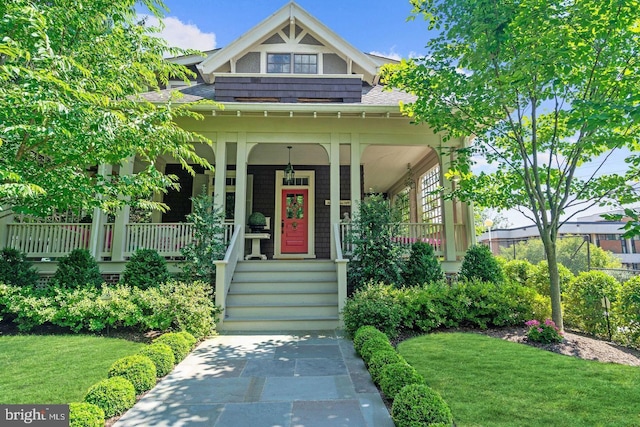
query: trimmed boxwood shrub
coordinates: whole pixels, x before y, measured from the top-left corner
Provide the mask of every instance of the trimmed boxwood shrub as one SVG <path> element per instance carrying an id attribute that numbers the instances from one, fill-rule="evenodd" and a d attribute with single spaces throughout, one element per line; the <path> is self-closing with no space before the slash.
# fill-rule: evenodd
<path id="1" fill-rule="evenodd" d="M 150 249 L 138 249 L 132 255 L 125 267 L 122 277 L 122 282 L 130 286 L 142 289 L 146 289 L 150 287 L 155 287 L 162 283 L 168 282 L 172 278 L 167 268 L 166 261 L 160 256 L 156 250 Z"/>
<path id="2" fill-rule="evenodd" d="M 173 369 L 175 362 L 175 357 L 171 348 L 167 345 L 162 343 L 157 342 L 149 345 L 142 349 L 138 354 L 145 356 L 152 360 L 156 368 L 156 376 L 159 378 L 165 376 Z"/>
<path id="3" fill-rule="evenodd" d="M 491 252 L 488 246 L 482 245 L 473 245 L 466 251 L 459 274 L 461 279 L 472 280 L 478 280 L 486 282 L 501 283 L 505 279 L 501 268 L 496 259 Z"/>
<path id="4" fill-rule="evenodd" d="M 375 384 L 379 384 L 380 382 L 382 370 L 386 365 L 394 363 L 406 363 L 403 357 L 394 350 L 381 350 L 373 353 L 369 361 L 368 365 L 368 369 Z"/>
<path id="5" fill-rule="evenodd" d="M 438 393 L 425 384 L 411 384 L 404 387 L 397 393 L 392 406 L 392 417 L 396 427 L 434 426 L 438 425 L 447 426 L 451 426 L 453 422 L 452 412 L 446 403 Z"/>
<path id="6" fill-rule="evenodd" d="M 178 331 L 180 332 L 176 332 L 176 334 L 183 336 L 191 348 L 197 343 L 197 339 L 190 333 L 186 331 Z"/>
<path id="7" fill-rule="evenodd" d="M 357 291 L 347 300 L 343 309 L 343 314 L 345 329 L 348 334 L 352 336 L 361 326 L 370 325 L 375 327 L 388 336 L 393 337 L 397 336 L 402 320 L 402 308 L 397 299 L 397 294 L 401 291 L 389 285 L 381 284 L 369 284 Z"/>
<path id="8" fill-rule="evenodd" d="M 111 377 L 97 383 L 90 387 L 84 399 L 88 403 L 94 404 L 103 410 L 106 418 L 110 418 L 123 413 L 134 405 L 136 400 L 135 388 L 130 381 L 122 377 Z"/>
<path id="9" fill-rule="evenodd" d="M 383 333 L 373 326 L 367 325 L 359 328 L 354 335 L 353 343 L 355 350 L 359 353 L 362 346 L 365 342 L 375 336 L 387 337 Z"/>
<path id="10" fill-rule="evenodd" d="M 104 427 L 105 421 L 105 413 L 101 408 L 93 404 L 84 402 L 69 403 L 69 427 Z"/>
<path id="11" fill-rule="evenodd" d="M 82 249 L 75 249 L 58 261 L 58 266 L 56 271 L 50 282 L 50 285 L 61 288 L 68 288 L 70 289 L 83 288 L 88 286 L 96 288 L 100 287 L 103 281 L 97 262 L 91 255 L 88 250 Z"/>
<path id="12" fill-rule="evenodd" d="M 146 356 L 138 354 L 121 358 L 115 361 L 109 370 L 108 375 L 110 377 L 120 376 L 130 381 L 134 386 L 136 394 L 140 394 L 152 388 L 156 382 L 156 368 L 152 360 Z"/>
<path id="13" fill-rule="evenodd" d="M 161 343 L 165 344 L 171 348 L 174 354 L 176 364 L 183 360 L 190 351 L 191 347 L 185 338 L 181 335 L 177 333 L 166 333 L 159 337 L 152 342 L 157 343 Z"/>
<path id="14" fill-rule="evenodd" d="M 21 287 L 28 286 L 35 286 L 39 278 L 37 270 L 33 267 L 32 263 L 27 260 L 26 254 L 12 248 L 4 248 L 0 253 L 0 283 L 10 284 Z"/>
<path id="15" fill-rule="evenodd" d="M 398 392 L 404 387 L 410 384 L 424 384 L 425 380 L 414 368 L 406 363 L 393 363 L 387 365 L 382 368 L 380 383 L 380 388 L 388 399 L 394 400 Z"/>
<path id="16" fill-rule="evenodd" d="M 362 346 L 360 351 L 360 355 L 364 361 L 364 362 L 368 364 L 373 354 L 378 351 L 385 350 L 394 350 L 386 336 L 382 337 L 378 336 L 375 336 L 365 342 Z"/>

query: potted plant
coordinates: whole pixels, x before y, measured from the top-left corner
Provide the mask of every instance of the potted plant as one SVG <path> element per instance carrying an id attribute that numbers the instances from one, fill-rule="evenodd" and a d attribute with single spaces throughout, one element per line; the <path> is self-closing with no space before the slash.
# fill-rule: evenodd
<path id="1" fill-rule="evenodd" d="M 266 219 L 264 215 L 260 212 L 253 212 L 248 219 L 248 224 L 250 228 L 253 232 L 262 232 L 266 225 Z"/>

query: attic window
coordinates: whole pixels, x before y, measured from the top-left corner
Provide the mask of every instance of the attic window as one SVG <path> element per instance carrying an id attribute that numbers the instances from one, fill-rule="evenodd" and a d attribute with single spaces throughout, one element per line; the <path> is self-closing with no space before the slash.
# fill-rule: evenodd
<path id="1" fill-rule="evenodd" d="M 298 74 L 317 74 L 317 54 L 293 54 L 271 53 L 267 55 L 267 73 L 291 73 L 293 68 L 293 73 Z"/>

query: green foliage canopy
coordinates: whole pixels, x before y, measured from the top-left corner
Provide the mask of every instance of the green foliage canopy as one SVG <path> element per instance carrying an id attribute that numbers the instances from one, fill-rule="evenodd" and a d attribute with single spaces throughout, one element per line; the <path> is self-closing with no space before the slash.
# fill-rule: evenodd
<path id="1" fill-rule="evenodd" d="M 517 208 L 538 226 L 549 261 L 554 321 L 562 329 L 562 319 L 555 253 L 555 242 L 560 225 L 571 217 L 560 218 L 571 208 L 583 209 L 590 206 L 633 202 L 639 197 L 634 188 L 637 181 L 640 158 L 637 153 L 626 157 L 629 167 L 627 176 L 607 172 L 605 166 L 615 151 L 637 151 L 640 138 L 640 63 L 637 59 L 640 48 L 640 24 L 637 13 L 639 0 L 590 0 L 575 2 L 556 0 L 529 0 L 497 3 L 489 0 L 411 0 L 414 15 L 422 15 L 439 34 L 427 43 L 428 55 L 387 67 L 383 77 L 388 85 L 418 95 L 414 103 L 402 106 L 403 110 L 417 122 L 425 122 L 449 138 L 474 137 L 468 146 L 455 150 L 457 159 L 446 176 L 459 178 L 460 182 L 452 196 L 473 201 L 484 207 Z M 483 157 L 493 169 L 475 174 L 471 170 L 473 156 Z M 578 176 L 575 170 L 590 161 L 595 166 L 586 177 Z"/>
<path id="2" fill-rule="evenodd" d="M 24 0 L 8 0 L 0 3 L 0 152 L 0 205 L 9 204 L 24 212 L 47 215 L 55 208 L 64 211 L 70 207 L 77 209 L 96 207 L 111 211 L 124 203 L 124 196 L 130 196 L 133 203 L 155 191 L 163 191 L 176 184 L 156 168 L 155 162 L 159 155 L 171 155 L 189 169 L 188 163 L 211 168 L 210 164 L 195 153 L 191 141 L 207 141 L 204 137 L 181 129 L 174 122 L 175 117 L 200 118 L 185 104 L 175 104 L 175 97 L 160 105 L 153 105 L 136 95 L 157 88 L 170 78 L 189 79 L 190 73 L 186 68 L 163 60 L 163 53 L 175 55 L 192 52 L 169 48 L 164 40 L 152 35 L 154 31 L 136 20 L 135 0 L 55 0 L 44 2 Z M 102 164 L 117 165 L 135 155 L 145 165 L 134 177 L 94 175 L 86 172 Z M 161 0 L 142 0 L 149 10 L 160 19 L 165 8 Z M 148 202 L 146 207 L 165 208 L 158 202 Z"/>
<path id="3" fill-rule="evenodd" d="M 587 254 L 587 242 L 580 236 L 569 236 L 558 239 L 556 243 L 558 262 L 566 267 L 575 275 L 593 268 L 614 269 L 621 268 L 621 261 L 612 253 L 596 246 L 593 242 L 589 243 L 589 250 Z M 514 249 L 513 245 L 505 248 L 501 248 L 500 255 L 509 260 L 513 260 L 515 251 L 515 259 L 519 259 L 526 260 L 533 264 L 537 264 L 541 261 L 545 259 L 545 253 L 542 241 L 539 239 L 530 239 L 530 240 L 518 242 Z"/>

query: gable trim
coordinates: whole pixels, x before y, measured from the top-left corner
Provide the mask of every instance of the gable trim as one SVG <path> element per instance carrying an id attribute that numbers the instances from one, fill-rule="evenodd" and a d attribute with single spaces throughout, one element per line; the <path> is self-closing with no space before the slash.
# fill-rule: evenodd
<path id="1" fill-rule="evenodd" d="M 363 71 L 364 80 L 373 84 L 376 78 L 377 70 L 377 64 L 366 54 L 358 50 L 292 1 L 230 44 L 210 56 L 197 66 L 202 76 L 207 83 L 213 83 L 215 79 L 215 71 L 228 63 L 232 63 L 254 46 L 260 44 L 275 33 L 280 33 L 284 25 L 289 24 L 295 34 L 295 26 L 300 22 L 307 30 L 306 34 L 309 34 L 326 46 L 330 46 L 336 49 L 336 53 L 344 56 L 348 63 L 358 64 Z"/>

